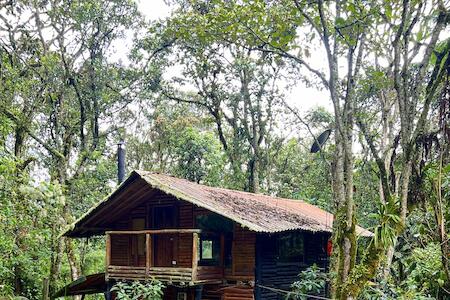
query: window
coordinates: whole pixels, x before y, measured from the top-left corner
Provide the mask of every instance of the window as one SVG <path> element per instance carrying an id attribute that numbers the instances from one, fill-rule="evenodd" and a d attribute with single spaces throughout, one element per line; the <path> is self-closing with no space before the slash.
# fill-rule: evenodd
<path id="1" fill-rule="evenodd" d="M 219 265 L 220 255 L 220 239 L 216 237 L 208 236 L 203 236 L 200 240 L 200 258 L 199 265 L 208 266 L 210 266 Z"/>
<path id="2" fill-rule="evenodd" d="M 187 298 L 187 293 L 185 292 L 178 292 L 177 296 L 177 300 L 186 300 Z"/>
<path id="3" fill-rule="evenodd" d="M 231 265 L 231 250 L 233 226 L 233 222 L 228 219 L 213 213 L 204 213 L 196 215 L 195 220 L 195 224 L 196 228 L 202 229 L 205 233 L 200 236 L 200 240 L 198 252 L 199 254 L 199 265 L 208 266 L 216 266 L 222 263 L 226 266 Z M 220 262 L 221 256 L 221 244 L 220 237 L 223 233 L 224 237 L 224 261 Z"/>
<path id="4" fill-rule="evenodd" d="M 202 240 L 202 246 L 201 244 L 202 251 L 202 255 L 201 259 L 213 259 L 213 249 L 212 251 L 213 245 L 213 241 L 211 240 Z"/>
<path id="5" fill-rule="evenodd" d="M 290 233 L 286 234 L 283 234 L 278 237 L 278 257 L 279 261 L 284 262 L 302 262 L 304 259 L 304 239 L 302 233 Z"/>

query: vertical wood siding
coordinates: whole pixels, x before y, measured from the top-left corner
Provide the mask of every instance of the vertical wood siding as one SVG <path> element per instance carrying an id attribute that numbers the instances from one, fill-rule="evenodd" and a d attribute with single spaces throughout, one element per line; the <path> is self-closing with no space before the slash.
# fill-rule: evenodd
<path id="1" fill-rule="evenodd" d="M 112 265 L 123 266 L 128 266 L 130 263 L 130 243 L 129 236 L 119 235 L 114 235 L 111 239 L 111 263 Z"/>
<path id="2" fill-rule="evenodd" d="M 178 267 L 191 267 L 192 261 L 192 235 L 179 234 L 178 249 Z M 179 227 L 182 228 L 190 229 L 194 228 L 193 215 L 193 205 L 190 203 L 182 201 L 179 205 Z"/>
<path id="3" fill-rule="evenodd" d="M 256 236 L 255 232 L 250 231 L 244 228 L 235 223 L 233 236 L 232 255 L 232 262 L 231 273 L 227 272 L 227 279 L 234 280 L 254 280 L 255 276 L 255 250 Z"/>

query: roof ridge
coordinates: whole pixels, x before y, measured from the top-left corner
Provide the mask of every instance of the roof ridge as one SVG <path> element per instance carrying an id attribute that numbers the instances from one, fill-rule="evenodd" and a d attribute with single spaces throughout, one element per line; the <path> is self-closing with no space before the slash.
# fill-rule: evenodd
<path id="1" fill-rule="evenodd" d="M 277 196 L 274 196 L 263 193 L 257 193 L 245 191 L 234 189 L 222 187 L 212 186 L 200 183 L 194 182 L 185 178 L 181 178 L 170 174 L 158 172 L 149 171 L 141 170 L 134 170 L 138 173 L 153 174 L 171 177 L 177 180 L 182 180 L 192 184 L 214 189 L 218 189 L 226 191 L 230 191 L 244 194 L 253 195 L 258 195 L 274 199 L 279 200 L 287 201 L 295 203 L 301 203 L 309 205 L 316 207 L 318 207 L 302 199 L 297 199 L 285 198 Z M 328 213 L 331 213 L 321 208 L 320 208 Z"/>

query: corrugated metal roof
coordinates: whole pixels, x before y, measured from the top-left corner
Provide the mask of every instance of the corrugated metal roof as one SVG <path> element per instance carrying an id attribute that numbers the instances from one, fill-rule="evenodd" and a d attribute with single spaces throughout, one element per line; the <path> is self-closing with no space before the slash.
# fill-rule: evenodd
<path id="1" fill-rule="evenodd" d="M 101 293 L 107 292 L 107 289 L 105 277 L 105 273 L 97 273 L 99 274 L 94 274 L 86 276 L 82 276 L 76 280 L 71 283 L 67 285 L 52 296 L 52 298 L 67 297 L 67 296 L 82 295 Z"/>
<path id="2" fill-rule="evenodd" d="M 148 183 L 150 188 L 160 190 L 181 200 L 187 201 L 228 218 L 255 232 L 273 233 L 291 230 L 303 230 L 315 232 L 332 232 L 333 215 L 315 206 L 300 200 L 285 199 L 263 195 L 203 185 L 168 175 L 143 171 L 133 171 L 124 183 L 120 185 L 118 189 L 76 221 L 63 235 L 70 236 L 77 236 L 84 226 L 107 210 L 118 196 L 127 192 L 127 187 L 134 182 L 141 179 Z M 356 230 L 359 236 L 372 236 L 371 232 L 358 226 Z"/>
<path id="3" fill-rule="evenodd" d="M 150 185 L 176 197 L 193 203 L 231 219 L 254 231 L 272 233 L 299 229 L 316 232 L 332 232 L 333 215 L 315 206 L 300 200 L 285 199 L 264 195 L 208 186 L 199 184 L 186 180 L 167 175 L 142 171 L 136 171 L 143 179 L 147 181 Z M 357 234 L 364 236 L 372 236 L 371 232 L 361 227 L 357 227 Z"/>

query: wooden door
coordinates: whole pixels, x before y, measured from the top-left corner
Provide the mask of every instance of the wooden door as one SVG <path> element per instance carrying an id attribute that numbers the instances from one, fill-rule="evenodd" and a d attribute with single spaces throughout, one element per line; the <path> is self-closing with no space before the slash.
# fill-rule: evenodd
<path id="1" fill-rule="evenodd" d="M 176 265 L 176 257 L 175 253 L 177 240 L 177 235 L 173 234 L 159 234 L 154 236 L 154 258 L 155 266 L 160 267 L 168 267 Z M 175 228 L 176 224 L 175 219 L 175 206 L 164 206 L 162 207 L 155 207 L 154 210 L 153 221 L 154 219 L 154 227 L 157 229 L 168 229 Z"/>

